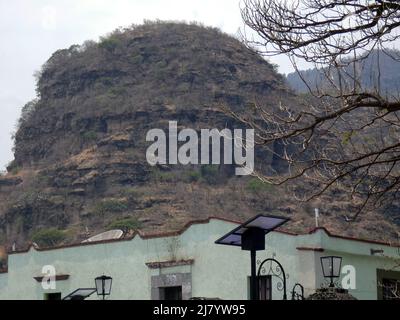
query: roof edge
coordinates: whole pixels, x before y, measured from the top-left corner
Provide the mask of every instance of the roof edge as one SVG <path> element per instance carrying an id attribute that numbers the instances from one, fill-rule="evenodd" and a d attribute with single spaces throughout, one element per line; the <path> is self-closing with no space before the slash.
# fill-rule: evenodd
<path id="1" fill-rule="evenodd" d="M 329 237 L 352 241 L 374 244 L 387 246 L 395 248 L 400 248 L 400 244 L 395 244 L 388 242 L 380 241 L 376 240 L 372 240 L 347 236 L 344 236 L 332 233 L 327 228 L 323 227 L 317 227 L 312 229 L 307 233 L 304 234 L 314 234 L 320 231 L 325 232 Z"/>
<path id="2" fill-rule="evenodd" d="M 7 251 L 8 255 L 20 254 L 21 253 L 26 253 L 33 249 L 36 251 L 46 251 L 57 250 L 59 249 L 86 246 L 119 242 L 128 241 L 132 240 L 138 235 L 140 238 L 145 240 L 154 238 L 171 237 L 178 236 L 182 234 L 193 225 L 202 224 L 206 224 L 210 222 L 210 220 L 218 220 L 236 224 L 240 224 L 241 222 L 224 218 L 210 216 L 209 218 L 203 219 L 193 220 L 186 223 L 181 229 L 174 231 L 168 232 L 164 232 L 144 233 L 139 230 L 137 230 L 130 236 L 120 239 L 113 239 L 96 241 L 75 243 L 50 247 L 37 247 L 33 242 L 29 242 L 26 248 L 18 250 L 12 251 Z"/>
<path id="3" fill-rule="evenodd" d="M 114 243 L 116 242 L 131 241 L 137 236 L 144 240 L 156 238 L 168 237 L 172 237 L 181 235 L 193 225 L 206 224 L 212 220 L 216 220 L 236 224 L 241 224 L 241 221 L 213 216 L 207 217 L 209 218 L 189 221 L 179 230 L 168 232 L 164 232 L 144 233 L 139 230 L 135 231 L 133 235 L 120 239 L 114 239 L 97 241 L 82 243 L 76 243 L 50 247 L 37 248 L 31 241 L 25 249 L 14 251 L 8 251 L 8 255 L 25 253 L 29 252 L 32 248 L 36 251 L 48 251 L 69 248 L 102 244 Z M 352 241 L 383 245 L 391 247 L 400 248 L 400 246 L 392 243 L 388 243 L 381 241 L 371 240 L 338 235 L 332 233 L 324 227 L 318 227 L 310 230 L 310 231 L 303 233 L 295 233 L 284 230 L 274 230 L 273 232 L 294 236 L 298 236 L 310 234 L 314 234 L 320 231 L 325 232 L 329 237 Z"/>

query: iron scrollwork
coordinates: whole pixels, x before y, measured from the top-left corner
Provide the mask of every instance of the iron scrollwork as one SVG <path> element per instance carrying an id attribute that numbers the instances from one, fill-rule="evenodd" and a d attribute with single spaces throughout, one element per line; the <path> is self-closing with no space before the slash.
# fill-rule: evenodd
<path id="1" fill-rule="evenodd" d="M 297 283 L 293 286 L 291 294 L 292 296 L 292 300 L 304 300 L 304 287 L 299 283 Z"/>
<path id="2" fill-rule="evenodd" d="M 280 262 L 275 259 L 271 258 L 269 258 L 261 262 L 258 259 L 257 263 L 259 266 L 258 270 L 257 277 L 259 277 L 263 275 L 269 275 L 278 279 L 277 285 L 276 286 L 278 291 L 283 291 L 283 300 L 287 300 L 286 285 L 286 280 L 290 277 L 285 272 Z"/>

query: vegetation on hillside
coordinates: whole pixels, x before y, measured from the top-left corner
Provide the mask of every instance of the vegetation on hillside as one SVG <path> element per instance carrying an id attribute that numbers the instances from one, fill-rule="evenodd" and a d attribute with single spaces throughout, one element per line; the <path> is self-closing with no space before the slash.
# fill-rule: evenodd
<path id="1" fill-rule="evenodd" d="M 54 228 L 50 228 L 48 229 L 43 229 L 36 232 L 32 235 L 32 241 L 36 243 L 40 246 L 47 247 L 51 247 L 60 244 L 66 237 L 64 232 Z"/>
<path id="2" fill-rule="evenodd" d="M 356 61 L 356 69 L 359 74 L 360 82 L 360 86 L 367 90 L 372 91 L 379 87 L 382 92 L 389 96 L 396 96 L 400 91 L 400 64 L 395 62 L 400 58 L 400 52 L 397 50 L 390 50 L 384 51 L 374 50 L 364 57 L 366 58 Z M 330 85 L 326 78 L 323 70 L 313 68 L 303 71 L 290 73 L 286 76 L 288 84 L 297 92 L 302 93 L 308 93 L 310 89 L 314 90 L 325 86 L 329 87 Z M 351 81 L 348 75 L 352 73 L 353 65 L 346 66 L 346 71 L 342 72 L 341 77 L 347 78 L 347 82 Z M 338 75 L 336 72 L 333 76 L 338 84 Z"/>
<path id="3" fill-rule="evenodd" d="M 239 111 L 255 105 L 256 101 L 267 101 L 269 110 L 278 110 L 280 100 L 295 105 L 294 96 L 286 86 L 284 77 L 276 73 L 273 66 L 238 40 L 215 29 L 197 25 L 168 22 L 149 22 L 143 25 L 117 30 L 95 42 L 91 41 L 55 52 L 37 75 L 37 98 L 25 106 L 15 137 L 15 157 L 7 175 L 0 177 L 0 233 L 4 234 L 3 242 L 9 246 L 15 242 L 17 248 L 24 247 L 27 241 L 35 239 L 39 246 L 82 241 L 92 235 L 114 227 L 129 232 L 139 228 L 147 233 L 180 229 L 189 220 L 199 220 L 211 215 L 235 219 L 245 219 L 257 213 L 278 213 L 291 217 L 293 221 L 290 226 L 295 231 L 305 230 L 313 225 L 313 207 L 317 206 L 326 214 L 325 222 L 335 230 L 344 229 L 346 223 L 341 214 L 352 210 L 352 204 L 342 198 L 342 189 L 322 200 L 303 205 L 290 195 L 290 188 L 265 185 L 253 177 L 235 177 L 233 165 L 201 165 L 197 166 L 163 165 L 152 167 L 147 163 L 145 155 L 148 144 L 145 140 L 147 131 L 152 128 L 168 129 L 168 120 L 178 120 L 179 126 L 198 130 L 208 128 L 243 128 L 241 124 L 223 114 L 219 106 L 226 105 Z M 256 149 L 256 165 L 258 169 L 275 172 L 287 168 L 274 155 L 279 153 L 279 145 L 274 153 L 267 153 Z M 367 223 L 347 232 L 378 236 L 377 217 L 372 215 Z M 395 228 L 379 216 L 389 235 L 395 234 Z M 299 193 L 311 187 L 303 184 L 292 184 Z"/>

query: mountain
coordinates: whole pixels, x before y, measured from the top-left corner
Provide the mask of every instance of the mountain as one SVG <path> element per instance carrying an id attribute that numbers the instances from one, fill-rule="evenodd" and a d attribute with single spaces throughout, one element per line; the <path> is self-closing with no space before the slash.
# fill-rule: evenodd
<path id="1" fill-rule="evenodd" d="M 289 230 L 302 232 L 314 226 L 313 207 L 318 206 L 323 214 L 319 223 L 342 234 L 378 239 L 395 237 L 397 228 L 392 217 L 378 212 L 365 214 L 361 222 L 349 225 L 342 216 L 350 215 L 354 207 L 344 197 L 344 192 L 340 191 L 309 204 L 298 203 L 288 192 L 288 186 L 274 186 L 262 183 L 255 178 L 234 176 L 234 165 L 166 165 L 150 166 L 146 160 L 146 133 L 153 128 L 167 129 L 169 120 L 177 120 L 179 129 L 238 128 L 244 127 L 221 112 L 219 106 L 226 105 L 238 111 L 257 101 L 267 101 L 271 108 L 275 108 L 280 100 L 295 104 L 295 97 L 285 84 L 285 78 L 274 70 L 273 66 L 243 45 L 240 41 L 213 28 L 170 22 L 155 22 L 116 31 L 96 42 L 90 41 L 54 53 L 37 76 L 37 99 L 25 104 L 15 137 L 15 159 L 8 167 L 8 173 L 0 178 L 0 244 L 19 247 L 32 240 L 40 246 L 77 242 L 106 229 L 120 228 L 129 233 L 138 227 L 143 231 L 177 230 L 186 222 L 213 216 L 235 219 L 244 219 L 261 212 L 284 215 L 292 218 Z M 263 170 L 285 170 L 285 164 L 261 149 L 256 151 L 256 168 Z M 298 185 L 301 191 L 308 185 Z"/>
<path id="2" fill-rule="evenodd" d="M 380 92 L 386 95 L 397 97 L 400 91 L 400 63 L 397 62 L 400 60 L 400 51 L 396 50 L 388 50 L 384 51 L 376 49 L 371 51 L 368 55 L 356 62 L 355 67 L 352 63 L 346 68 L 346 72 L 351 75 L 354 74 L 354 67 L 356 70 L 357 78 L 360 79 L 360 83 L 361 87 L 367 90 L 374 90 L 379 88 Z M 305 93 L 310 90 L 304 82 L 305 81 L 311 89 L 321 88 L 324 84 L 328 85 L 325 75 L 321 70 L 315 69 L 309 69 L 300 71 L 301 76 L 295 72 L 288 74 L 286 78 L 290 87 L 299 93 Z M 343 79 L 347 79 L 352 84 L 350 78 L 343 73 Z M 337 74 L 332 77 L 337 79 Z"/>

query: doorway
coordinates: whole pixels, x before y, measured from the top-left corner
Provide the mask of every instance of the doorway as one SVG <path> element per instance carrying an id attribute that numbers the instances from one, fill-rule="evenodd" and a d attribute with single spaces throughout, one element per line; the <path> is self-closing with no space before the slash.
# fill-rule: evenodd
<path id="1" fill-rule="evenodd" d="M 160 300 L 182 300 L 182 286 L 175 286 L 173 287 L 167 287 L 159 288 L 160 292 Z"/>

